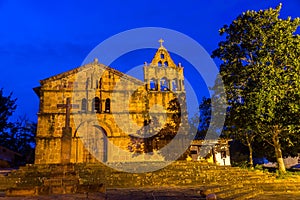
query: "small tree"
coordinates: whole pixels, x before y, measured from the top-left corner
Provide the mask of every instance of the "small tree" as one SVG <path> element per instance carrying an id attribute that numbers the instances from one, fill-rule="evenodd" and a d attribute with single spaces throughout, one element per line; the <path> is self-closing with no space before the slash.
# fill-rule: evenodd
<path id="1" fill-rule="evenodd" d="M 16 152 L 18 152 L 22 154 L 24 159 L 22 164 L 29 163 L 33 163 L 34 161 L 34 157 L 35 139 L 37 127 L 37 123 L 31 122 L 25 115 L 23 116 L 18 118 L 18 119 L 14 124 L 14 125 L 10 130 L 9 136 L 10 145 L 10 149 Z"/>
<path id="2" fill-rule="evenodd" d="M 26 116 L 21 117 L 20 116 L 16 122 L 10 122 L 9 119 L 12 115 L 16 108 L 16 99 L 12 99 L 12 92 L 7 96 L 3 96 L 3 88 L 0 91 L 0 145 L 5 147 L 11 150 L 19 153 L 23 155 L 24 159 L 23 161 L 18 160 L 19 163 L 14 163 L 18 165 L 18 164 L 33 163 L 34 159 L 35 136 L 36 134 L 36 123 L 30 121 Z"/>
<path id="3" fill-rule="evenodd" d="M 256 121 L 254 118 L 256 115 L 252 112 L 256 109 L 246 110 L 242 110 L 248 107 L 255 108 L 256 106 L 255 101 L 247 101 L 251 99 L 252 98 L 246 98 L 245 100 L 236 102 L 228 108 L 228 112 L 226 117 L 225 130 L 225 135 L 226 135 L 231 138 L 239 141 L 248 148 L 249 154 L 249 164 L 252 169 L 253 165 L 253 144 L 258 138 L 259 132 L 256 127 Z"/>
<path id="4" fill-rule="evenodd" d="M 229 104 L 232 112 L 236 118 L 235 122 L 241 121 L 232 125 L 236 130 L 241 131 L 251 130 L 251 133 L 258 133 L 260 138 L 272 145 L 274 148 L 280 172 L 285 173 L 285 167 L 283 162 L 282 145 L 282 141 L 288 138 L 295 137 L 298 132 L 299 126 L 300 108 L 299 104 L 300 100 L 300 36 L 294 34 L 300 24 L 300 18 L 293 19 L 289 18 L 285 19 L 279 19 L 279 13 L 281 9 L 281 3 L 276 9 L 272 9 L 256 11 L 248 11 L 238 16 L 229 26 L 225 25 L 220 31 L 220 34 L 226 36 L 225 40 L 219 43 L 219 48 L 214 51 L 212 56 L 221 59 L 223 62 L 220 67 L 220 73 L 223 79 Z"/>
<path id="5" fill-rule="evenodd" d="M 200 140 L 201 140 L 205 139 L 207 131 L 210 125 L 211 119 L 211 99 L 209 98 L 203 97 L 201 103 L 200 101 L 199 109 L 199 113 L 196 113 L 192 118 L 190 121 L 190 127 L 192 130 L 190 131 L 196 132 L 195 139 Z"/>
<path id="6" fill-rule="evenodd" d="M 145 120 L 144 125 L 141 129 L 137 131 L 136 135 L 139 135 L 140 137 L 135 136 L 130 134 L 130 141 L 128 145 L 128 150 L 133 153 L 133 156 L 137 155 L 140 153 L 147 153 L 159 150 L 168 144 L 176 135 L 180 125 L 181 121 L 181 106 L 178 98 L 175 97 L 168 102 L 167 112 L 168 111 L 167 115 L 167 119 L 165 124 L 163 124 L 162 129 L 158 118 L 154 117 L 150 120 Z M 173 156 L 171 155 L 164 155 L 166 159 Z"/>
<path id="7" fill-rule="evenodd" d="M 0 89 L 0 145 L 5 147 L 10 148 L 10 142 L 9 137 L 10 139 L 9 130 L 9 129 L 13 127 L 13 123 L 9 122 L 9 117 L 11 117 L 16 108 L 16 99 L 14 99 L 12 98 L 12 94 L 11 92 L 8 96 L 4 96 L 3 91 L 3 89 Z"/>

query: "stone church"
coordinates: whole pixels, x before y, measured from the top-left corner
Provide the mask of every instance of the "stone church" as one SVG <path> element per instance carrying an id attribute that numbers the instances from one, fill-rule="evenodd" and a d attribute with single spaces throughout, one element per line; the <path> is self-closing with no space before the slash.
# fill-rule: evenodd
<path id="1" fill-rule="evenodd" d="M 110 67 L 102 64 L 96 59 L 92 62 L 74 69 L 48 78 L 40 81 L 40 87 L 33 88 L 40 101 L 38 116 L 38 124 L 36 141 L 35 164 L 99 162 L 118 162 L 129 161 L 139 156 L 146 160 L 152 160 L 171 159 L 172 149 L 164 150 L 179 133 L 183 135 L 188 134 L 186 100 L 183 69 L 180 63 L 176 66 L 169 53 L 160 40 L 160 46 L 149 64 L 145 62 L 143 69 L 144 77 L 143 81 L 128 75 Z M 180 148 L 181 142 L 173 143 L 173 149 Z M 159 150 L 160 154 L 153 157 L 155 151 Z"/>

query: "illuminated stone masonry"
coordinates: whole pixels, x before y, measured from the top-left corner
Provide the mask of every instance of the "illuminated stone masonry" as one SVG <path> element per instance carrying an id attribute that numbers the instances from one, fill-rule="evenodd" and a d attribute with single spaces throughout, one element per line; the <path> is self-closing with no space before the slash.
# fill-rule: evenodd
<path id="1" fill-rule="evenodd" d="M 165 153 L 165 155 L 158 155 L 150 157 L 143 153 L 155 152 L 167 145 L 174 137 L 179 130 L 188 134 L 186 102 L 186 94 L 184 84 L 183 66 L 174 63 L 162 42 L 150 64 L 144 63 L 144 81 L 142 81 L 99 63 L 96 58 L 93 62 L 77 68 L 40 81 L 40 86 L 34 89 L 38 96 L 40 101 L 36 142 L 35 164 L 68 163 L 120 162 L 135 159 L 134 161 L 151 160 L 165 160 L 172 152 Z M 119 148 L 111 148 L 111 144 Z"/>

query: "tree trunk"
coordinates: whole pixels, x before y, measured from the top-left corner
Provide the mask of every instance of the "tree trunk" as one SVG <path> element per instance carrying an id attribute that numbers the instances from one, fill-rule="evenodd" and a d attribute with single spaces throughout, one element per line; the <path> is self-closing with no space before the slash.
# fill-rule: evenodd
<path id="1" fill-rule="evenodd" d="M 278 168 L 279 172 L 283 174 L 286 173 L 286 170 L 283 159 L 282 154 L 281 148 L 279 140 L 279 131 L 280 130 L 276 129 L 272 139 L 273 139 L 274 149 L 275 147 L 275 153 L 278 165 Z"/>
<path id="2" fill-rule="evenodd" d="M 217 164 L 217 162 L 215 153 L 215 149 L 216 148 L 212 147 L 212 150 L 211 150 L 213 158 L 213 163 L 216 164 Z"/>
<path id="3" fill-rule="evenodd" d="M 249 165 L 252 170 L 253 168 L 253 151 L 251 143 L 249 138 L 247 134 L 246 136 L 247 144 L 249 151 Z"/>
<path id="4" fill-rule="evenodd" d="M 251 145 L 252 144 L 248 145 L 249 151 L 249 165 L 252 170 L 253 168 L 253 150 Z"/>

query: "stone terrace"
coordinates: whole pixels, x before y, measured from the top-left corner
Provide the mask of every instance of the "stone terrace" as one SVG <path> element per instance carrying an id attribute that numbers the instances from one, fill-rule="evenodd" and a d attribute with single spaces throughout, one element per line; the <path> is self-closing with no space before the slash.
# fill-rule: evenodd
<path id="1" fill-rule="evenodd" d="M 278 194 L 287 195 L 299 192 L 300 183 L 299 179 L 283 180 L 276 180 L 271 174 L 258 171 L 250 171 L 238 168 L 212 165 L 207 163 L 193 162 L 175 162 L 170 165 L 158 171 L 138 174 L 134 174 L 117 171 L 100 164 L 53 165 L 29 165 L 11 173 L 6 177 L 0 177 L 0 190 L 6 190 L 6 194 L 12 196 L 24 195 L 28 196 L 41 195 L 69 194 L 76 193 L 83 194 L 99 192 L 111 199 L 127 199 L 134 194 L 137 198 L 140 195 L 142 199 L 148 198 L 153 200 L 153 196 L 160 197 L 163 199 L 200 199 L 200 189 L 208 193 L 215 193 L 219 199 L 243 199 L 258 198 L 263 194 L 273 195 L 274 191 Z M 147 168 L 147 163 L 135 163 L 136 167 Z M 157 165 L 162 165 L 158 161 Z"/>

